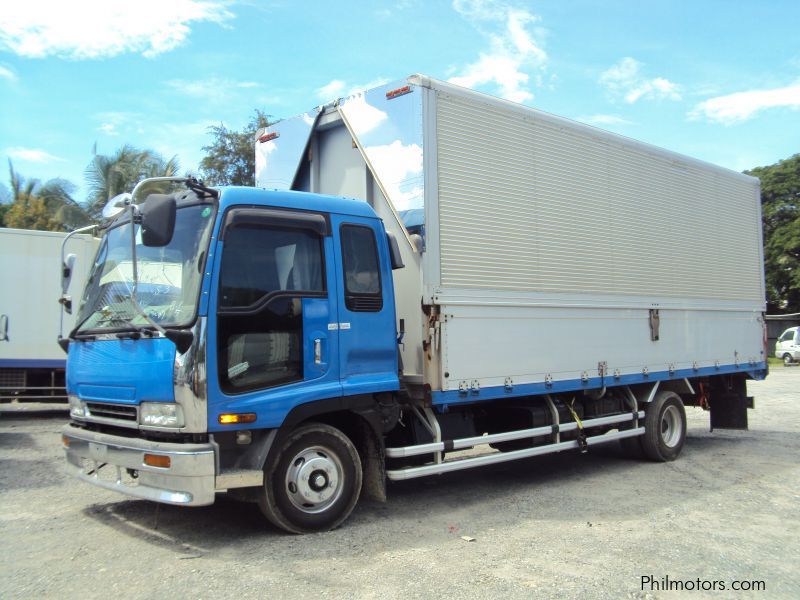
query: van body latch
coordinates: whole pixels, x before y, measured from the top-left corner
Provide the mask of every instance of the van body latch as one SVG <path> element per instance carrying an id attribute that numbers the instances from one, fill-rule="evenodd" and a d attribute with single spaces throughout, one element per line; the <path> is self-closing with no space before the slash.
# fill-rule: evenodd
<path id="1" fill-rule="evenodd" d="M 660 338 L 660 316 L 659 309 L 649 309 L 649 321 L 651 336 L 651 341 L 658 341 Z"/>

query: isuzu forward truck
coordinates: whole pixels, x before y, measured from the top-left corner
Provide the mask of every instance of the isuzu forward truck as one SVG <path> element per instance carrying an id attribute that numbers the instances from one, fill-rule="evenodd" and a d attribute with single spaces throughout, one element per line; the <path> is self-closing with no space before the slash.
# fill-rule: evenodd
<path id="1" fill-rule="evenodd" d="M 115 202 L 118 212 L 106 230 L 78 311 L 76 326 L 61 342 L 68 350 L 67 376 L 71 421 L 62 432 L 69 471 L 87 482 L 139 498 L 180 505 L 209 505 L 220 491 L 258 503 L 265 517 L 278 528 L 297 533 L 331 529 L 345 521 L 360 497 L 385 498 L 387 480 L 403 480 L 563 451 L 590 452 L 598 444 L 619 441 L 628 453 L 662 463 L 679 457 L 686 435 L 685 405 L 709 408 L 712 427 L 747 428 L 747 380 L 765 377 L 764 294 L 759 188 L 757 179 L 532 109 L 417 75 L 337 101 L 260 130 L 255 141 L 257 186 L 209 188 L 192 179 L 179 180 L 173 193 L 132 194 Z"/>

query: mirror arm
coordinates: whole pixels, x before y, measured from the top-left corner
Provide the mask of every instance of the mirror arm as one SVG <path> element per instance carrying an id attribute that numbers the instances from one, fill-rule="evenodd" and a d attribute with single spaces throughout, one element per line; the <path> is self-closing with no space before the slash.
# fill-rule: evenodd
<path id="1" fill-rule="evenodd" d="M 184 183 L 188 182 L 191 178 L 183 177 L 153 177 L 144 179 L 137 183 L 133 190 L 131 194 L 131 204 L 135 204 L 136 194 L 143 185 L 151 182 L 168 181 L 175 182 Z"/>
<path id="2" fill-rule="evenodd" d="M 161 326 L 150 318 L 138 303 L 136 296 L 138 285 L 138 273 L 136 249 L 136 227 L 137 221 L 141 221 L 136 205 L 131 201 L 130 206 L 131 244 L 132 270 L 133 284 L 130 295 L 130 299 L 132 304 L 139 314 L 153 327 L 162 334 L 166 336 L 166 330 Z M 174 179 L 172 178 L 151 178 L 149 181 L 160 179 Z"/>
<path id="3" fill-rule="evenodd" d="M 60 255 L 62 274 L 62 282 L 65 274 L 65 267 L 70 268 L 65 265 L 65 252 L 67 241 L 74 235 L 86 232 L 96 232 L 98 226 L 93 224 L 85 227 L 79 228 L 67 234 L 62 242 Z M 59 339 L 61 339 L 63 335 L 63 326 L 65 307 L 63 300 L 66 296 L 66 291 L 63 291 L 62 297 L 59 301 L 62 305 L 60 312 Z"/>

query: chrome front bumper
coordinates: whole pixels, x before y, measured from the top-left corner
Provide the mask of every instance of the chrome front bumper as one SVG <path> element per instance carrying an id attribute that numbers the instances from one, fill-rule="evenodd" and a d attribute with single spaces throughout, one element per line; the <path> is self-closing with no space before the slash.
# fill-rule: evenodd
<path id="1" fill-rule="evenodd" d="M 62 430 L 65 447 L 68 472 L 78 478 L 94 485 L 136 497 L 169 504 L 199 506 L 214 504 L 215 484 L 216 471 L 215 450 L 213 444 L 182 444 L 157 442 L 93 432 L 67 425 Z M 165 469 L 144 464 L 145 453 L 169 456 L 171 465 Z"/>

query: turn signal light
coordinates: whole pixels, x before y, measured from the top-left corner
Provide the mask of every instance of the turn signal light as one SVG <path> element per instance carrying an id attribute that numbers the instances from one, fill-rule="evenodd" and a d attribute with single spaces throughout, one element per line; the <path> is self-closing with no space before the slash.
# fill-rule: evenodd
<path id="1" fill-rule="evenodd" d="M 169 456 L 152 454 L 144 454 L 144 464 L 152 467 L 165 468 L 170 468 L 171 464 L 171 459 Z"/>
<path id="2" fill-rule="evenodd" d="M 66 435 L 62 435 L 62 442 L 64 446 L 68 448 L 70 444 L 70 440 Z"/>
<path id="3" fill-rule="evenodd" d="M 220 424 L 231 424 L 252 423 L 256 421 L 256 413 L 241 413 L 239 414 L 221 414 L 218 419 Z"/>

